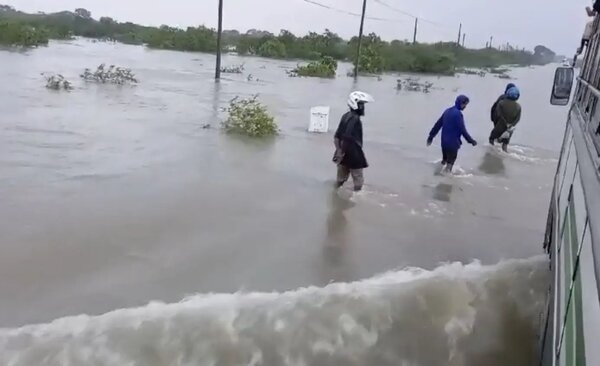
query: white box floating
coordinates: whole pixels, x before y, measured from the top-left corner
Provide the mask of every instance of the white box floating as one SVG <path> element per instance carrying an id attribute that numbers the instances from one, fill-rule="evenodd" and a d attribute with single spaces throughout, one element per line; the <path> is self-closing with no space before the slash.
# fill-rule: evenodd
<path id="1" fill-rule="evenodd" d="M 311 108 L 310 113 L 310 122 L 308 130 L 309 132 L 320 133 L 328 133 L 329 122 L 330 106 L 317 106 Z"/>

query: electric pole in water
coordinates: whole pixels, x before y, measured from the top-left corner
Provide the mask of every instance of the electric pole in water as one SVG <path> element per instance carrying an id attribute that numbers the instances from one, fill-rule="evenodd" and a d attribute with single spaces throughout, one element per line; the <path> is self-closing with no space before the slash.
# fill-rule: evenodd
<path id="1" fill-rule="evenodd" d="M 361 19 L 359 34 L 357 50 L 355 67 L 354 70 L 354 78 L 356 79 L 358 75 L 359 69 L 360 53 L 363 34 L 364 21 L 365 17 L 367 0 L 363 0 L 363 3 Z"/>
<path id="2" fill-rule="evenodd" d="M 223 7 L 223 0 L 219 0 L 218 11 L 218 22 L 217 45 L 216 63 L 215 74 L 215 79 L 218 80 L 220 79 L 221 67 L 221 49 L 222 29 Z"/>
<path id="3" fill-rule="evenodd" d="M 414 33 L 413 40 L 413 44 L 415 44 L 417 43 L 417 39 L 418 23 L 418 18 L 415 18 Z"/>

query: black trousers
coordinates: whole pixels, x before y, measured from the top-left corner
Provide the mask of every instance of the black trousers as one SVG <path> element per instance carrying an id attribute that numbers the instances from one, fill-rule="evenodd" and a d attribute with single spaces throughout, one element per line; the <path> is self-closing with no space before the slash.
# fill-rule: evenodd
<path id="1" fill-rule="evenodd" d="M 458 154 L 458 150 L 454 150 L 442 148 L 442 152 L 443 156 L 442 164 L 447 164 L 452 165 L 456 162 Z"/>
<path id="2" fill-rule="evenodd" d="M 506 124 L 502 123 L 496 123 L 494 128 L 491 133 L 489 138 L 492 142 L 497 140 L 506 132 L 508 128 L 507 128 Z M 512 136 L 510 136 L 506 139 L 502 139 L 501 141 L 499 140 L 499 142 L 508 144 L 510 141 L 510 137 Z"/>

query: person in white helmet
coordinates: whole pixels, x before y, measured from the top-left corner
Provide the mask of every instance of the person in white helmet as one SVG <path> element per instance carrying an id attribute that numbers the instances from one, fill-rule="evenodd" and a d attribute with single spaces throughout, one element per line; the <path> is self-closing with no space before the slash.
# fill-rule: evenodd
<path id="1" fill-rule="evenodd" d="M 340 187 L 352 176 L 354 187 L 354 191 L 358 192 L 363 188 L 364 180 L 363 169 L 369 167 L 363 149 L 363 132 L 361 118 L 365 113 L 365 104 L 374 100 L 369 94 L 359 91 L 351 92 L 347 104 L 351 110 L 343 115 L 335 134 L 334 141 L 336 150 L 334 154 L 333 160 L 337 165 L 337 187 Z"/>

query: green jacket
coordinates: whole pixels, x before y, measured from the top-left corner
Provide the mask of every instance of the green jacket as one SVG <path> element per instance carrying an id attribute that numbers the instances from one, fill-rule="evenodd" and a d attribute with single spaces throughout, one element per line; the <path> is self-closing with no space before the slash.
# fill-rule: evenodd
<path id="1" fill-rule="evenodd" d="M 520 121 L 521 115 L 521 108 L 520 104 L 516 101 L 503 98 L 498 103 L 496 110 L 496 119 L 497 123 L 501 123 L 509 127 L 513 127 Z"/>

